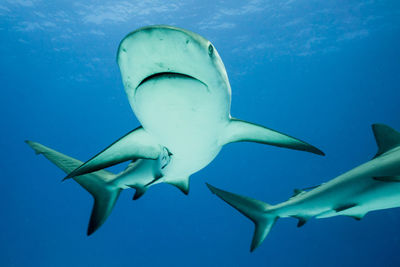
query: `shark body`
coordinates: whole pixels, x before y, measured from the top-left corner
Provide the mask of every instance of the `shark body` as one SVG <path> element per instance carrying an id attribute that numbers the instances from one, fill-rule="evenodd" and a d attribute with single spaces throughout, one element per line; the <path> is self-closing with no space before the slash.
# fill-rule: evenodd
<path id="1" fill-rule="evenodd" d="M 78 176 L 72 178 L 94 197 L 94 204 L 87 232 L 88 236 L 95 231 L 103 224 L 111 212 L 120 193 L 124 189 L 128 188 L 123 181 L 134 181 L 133 187 L 137 184 L 145 184 L 152 181 L 160 168 L 161 161 L 155 160 L 146 160 L 140 159 L 128 165 L 126 169 L 118 174 L 115 174 L 106 170 L 101 170 Z M 67 174 L 68 174 L 83 164 L 83 162 L 45 146 L 39 143 L 30 141 L 25 142 L 34 150 L 36 154 L 41 154 Z M 139 186 L 135 191 L 134 199 L 138 198 L 144 193 Z"/>
<path id="2" fill-rule="evenodd" d="M 255 230 L 251 246 L 251 252 L 261 244 L 278 218 L 292 217 L 298 219 L 298 227 L 302 226 L 311 218 L 324 218 L 342 215 L 351 217 L 360 220 L 370 211 L 400 207 L 400 133 L 387 126 L 380 124 L 373 124 L 373 130 L 379 149 L 375 157 L 371 160 L 309 191 L 295 189 L 295 194 L 287 201 L 274 205 L 270 205 L 261 201 L 238 195 L 207 185 L 212 192 L 246 216 L 255 223 Z"/>
<path id="3" fill-rule="evenodd" d="M 126 161 L 134 161 L 125 172 L 106 181 L 98 194 L 95 189 L 91 192 L 97 202 L 106 202 L 101 206 L 112 207 L 117 197 L 116 192 L 128 188 L 136 188 L 135 199 L 139 198 L 151 185 L 164 182 L 174 185 L 187 195 L 189 188 L 189 176 L 205 167 L 217 156 L 223 145 L 234 142 L 249 141 L 311 152 L 316 154 L 323 155 L 322 151 L 300 140 L 259 125 L 232 118 L 230 114 L 231 90 L 225 67 L 215 47 L 207 40 L 198 34 L 175 27 L 158 25 L 141 28 L 127 35 L 121 42 L 118 49 L 117 59 L 126 93 L 132 109 L 142 125 L 121 138 L 88 161 L 69 172 L 67 178 L 83 176 Z M 111 212 L 109 208 L 98 211 L 97 218 L 91 218 L 89 234 L 100 226 Z M 115 196 L 115 198 L 103 198 L 106 194 Z"/>

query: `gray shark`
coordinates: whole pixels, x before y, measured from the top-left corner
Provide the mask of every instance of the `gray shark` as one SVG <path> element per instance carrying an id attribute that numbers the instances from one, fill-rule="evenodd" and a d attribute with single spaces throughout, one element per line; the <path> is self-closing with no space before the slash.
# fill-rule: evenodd
<path id="1" fill-rule="evenodd" d="M 207 184 L 211 191 L 255 223 L 255 230 L 250 251 L 252 251 L 260 245 L 268 234 L 278 218 L 292 217 L 298 219 L 298 227 L 304 225 L 310 218 L 314 217 L 318 219 L 342 215 L 347 216 L 360 220 L 370 211 L 400 207 L 400 133 L 383 124 L 374 124 L 372 128 L 378 145 L 378 152 L 373 159 L 309 191 L 296 189 L 293 196 L 288 200 L 276 205 L 270 205 L 261 201 L 224 191 Z"/>
<path id="2" fill-rule="evenodd" d="M 153 181 L 158 174 L 159 170 L 167 163 L 167 151 L 165 155 L 156 160 L 151 160 L 139 159 L 129 164 L 126 169 L 118 174 L 112 173 L 106 170 L 100 170 L 90 173 L 74 177 L 73 179 L 91 194 L 94 199 L 94 204 L 87 232 L 89 236 L 98 229 L 105 221 L 111 212 L 120 193 L 123 189 L 132 188 L 136 189 L 133 199 L 138 199 L 144 193 L 145 185 Z M 39 143 L 30 141 L 25 142 L 34 150 L 36 154 L 41 154 L 53 163 L 67 174 L 68 174 L 83 164 L 83 162 L 54 150 Z"/>
<path id="3" fill-rule="evenodd" d="M 137 189 L 136 198 L 140 197 L 149 186 L 162 182 L 174 185 L 187 195 L 189 188 L 189 176 L 207 166 L 217 155 L 224 144 L 235 142 L 248 141 L 305 151 L 323 155 L 322 151 L 300 140 L 259 125 L 232 118 L 230 114 L 231 90 L 226 71 L 218 52 L 210 42 L 198 34 L 175 27 L 159 25 L 141 28 L 127 35 L 121 42 L 118 49 L 117 60 L 120 69 L 125 90 L 132 109 L 142 125 L 124 136 L 88 161 L 70 172 L 65 179 L 88 174 L 127 161 L 136 161 L 130 171 L 107 181 L 99 194 L 95 194 L 95 199 L 101 199 L 106 207 L 113 207 L 116 197 L 103 199 L 103 195 L 117 196 L 120 190 L 130 187 Z M 91 220 L 95 226 L 89 228 L 97 228 L 110 213 L 104 209 L 98 219 Z M 141 171 L 147 174 L 142 176 Z M 79 180 L 86 179 L 82 176 Z"/>

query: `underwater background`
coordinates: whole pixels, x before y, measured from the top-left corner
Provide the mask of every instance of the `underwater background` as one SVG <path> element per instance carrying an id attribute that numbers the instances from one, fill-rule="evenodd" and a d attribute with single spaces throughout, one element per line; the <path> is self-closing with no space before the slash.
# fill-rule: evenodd
<path id="1" fill-rule="evenodd" d="M 370 126 L 374 123 L 384 123 L 400 131 L 400 1 L 305 1 L 297 0 L 277 1 L 80 1 L 0 0 L 0 121 L 1 125 L 0 142 L 0 266 L 400 266 L 400 209 L 371 212 L 361 221 L 342 216 L 310 221 L 298 230 L 296 219 L 280 219 L 261 246 L 253 253 L 248 253 L 254 228 L 252 222 L 210 193 L 205 182 L 226 190 L 255 198 L 273 204 L 284 201 L 291 196 L 294 188 L 302 188 L 320 184 L 371 159 L 378 150 Z M 60 183 L 65 174 L 42 156 L 37 156 L 23 141 L 27 139 L 36 141 L 75 158 L 85 161 L 118 138 L 139 125 L 128 103 L 115 58 L 119 41 L 132 30 L 150 24 L 168 24 L 191 30 L 202 35 L 214 44 L 224 62 L 232 87 L 232 116 L 264 125 L 304 140 L 322 149 L 327 155 L 322 157 L 308 153 L 251 143 L 228 144 L 210 165 L 192 176 L 189 196 L 185 196 L 173 186 L 163 184 L 152 187 L 140 200 L 132 201 L 133 190 L 124 190 L 107 222 L 92 236 L 86 237 L 86 229 L 92 206 L 92 197 L 73 180 Z M 126 164 L 110 169 L 116 172 L 123 170 Z"/>

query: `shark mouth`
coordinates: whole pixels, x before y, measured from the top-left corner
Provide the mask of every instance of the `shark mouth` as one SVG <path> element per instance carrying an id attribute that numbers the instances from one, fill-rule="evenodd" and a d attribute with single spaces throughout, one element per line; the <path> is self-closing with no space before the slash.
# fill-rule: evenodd
<path id="1" fill-rule="evenodd" d="M 147 82 L 151 80 L 164 78 L 169 79 L 169 78 L 173 78 L 190 79 L 195 80 L 203 84 L 207 89 L 208 91 L 208 86 L 202 81 L 194 77 L 187 74 L 178 73 L 174 72 L 158 72 L 160 73 L 155 73 L 149 76 L 148 76 L 141 81 L 136 88 L 136 89 Z"/>

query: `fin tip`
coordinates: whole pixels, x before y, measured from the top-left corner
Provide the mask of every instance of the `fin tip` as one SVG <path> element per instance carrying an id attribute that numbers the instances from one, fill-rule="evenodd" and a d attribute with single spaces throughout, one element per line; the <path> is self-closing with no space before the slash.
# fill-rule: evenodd
<path id="1" fill-rule="evenodd" d="M 136 191 L 132 199 L 133 200 L 137 200 L 144 194 L 136 193 Z"/>
<path id="2" fill-rule="evenodd" d="M 322 156 L 323 156 L 327 155 L 321 150 L 316 147 L 312 146 L 311 145 L 311 150 L 310 148 L 309 152 Z"/>
<path id="3" fill-rule="evenodd" d="M 39 143 L 37 143 L 33 141 L 28 140 L 24 140 L 25 143 L 31 147 L 34 151 L 36 155 L 38 155 L 42 153 L 42 151 L 39 151 L 37 145 Z"/>
<path id="4" fill-rule="evenodd" d="M 88 225 L 88 226 L 86 234 L 87 236 L 91 236 L 98 228 L 91 220 Z"/>
<path id="5" fill-rule="evenodd" d="M 89 237 L 90 236 L 97 230 L 95 229 L 89 225 L 89 227 L 88 227 L 86 235 Z"/>
<path id="6" fill-rule="evenodd" d="M 69 179 L 71 178 L 73 178 L 68 175 L 62 179 L 61 182 L 64 182 Z"/>
<path id="7" fill-rule="evenodd" d="M 298 224 L 297 225 L 298 229 L 299 228 L 305 225 L 306 224 L 306 220 L 299 220 Z"/>

